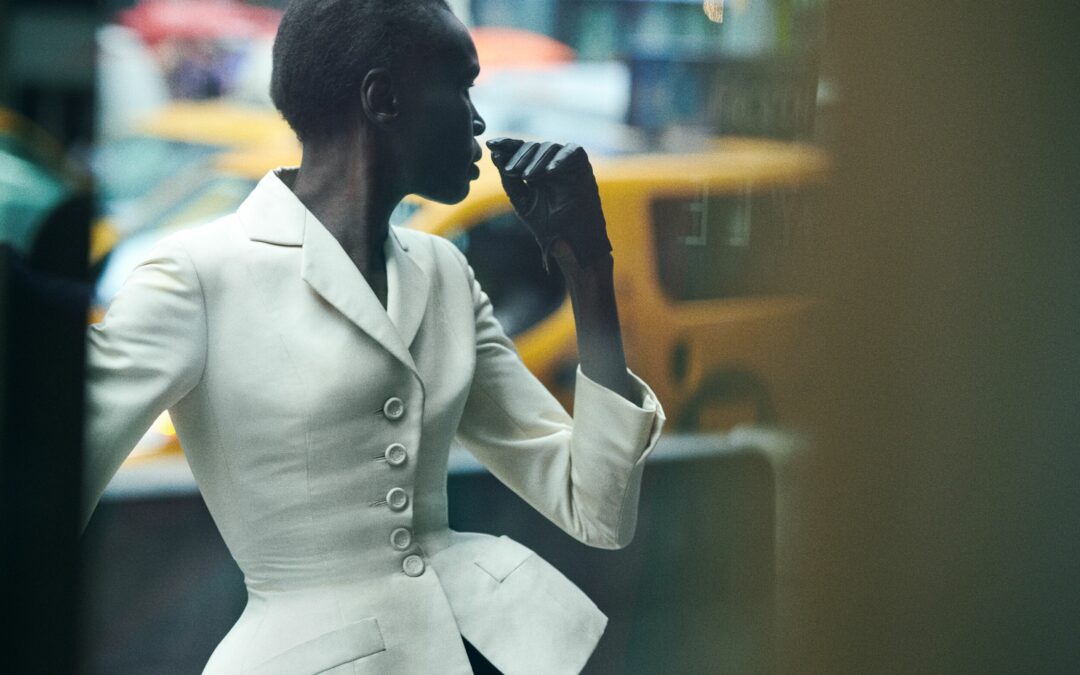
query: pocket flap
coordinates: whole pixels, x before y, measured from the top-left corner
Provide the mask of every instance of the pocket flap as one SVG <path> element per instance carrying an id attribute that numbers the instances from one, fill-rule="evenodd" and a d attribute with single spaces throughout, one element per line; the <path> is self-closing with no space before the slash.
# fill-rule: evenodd
<path id="1" fill-rule="evenodd" d="M 528 558 L 534 555 L 532 551 L 521 544 L 505 536 L 500 536 L 496 542 L 474 561 L 476 565 L 482 569 L 500 583 L 516 569 L 522 565 Z"/>
<path id="2" fill-rule="evenodd" d="M 296 675 L 300 673 L 320 673 L 338 666 L 385 650 L 383 638 L 376 619 L 368 618 L 302 643 L 264 662 L 247 672 L 257 675 Z"/>

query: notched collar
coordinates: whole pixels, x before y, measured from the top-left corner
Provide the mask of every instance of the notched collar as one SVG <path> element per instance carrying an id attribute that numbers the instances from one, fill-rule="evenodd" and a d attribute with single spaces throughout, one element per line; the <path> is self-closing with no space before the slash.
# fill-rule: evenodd
<path id="1" fill-rule="evenodd" d="M 304 239 L 304 222 L 309 213 L 306 207 L 295 195 L 286 182 L 292 183 L 299 169 L 295 167 L 280 167 L 267 173 L 242 203 L 237 212 L 245 232 L 251 240 L 282 246 L 302 246 Z M 403 251 L 409 252 L 408 244 L 390 227 L 390 235 L 397 247 Z"/>
<path id="2" fill-rule="evenodd" d="M 296 169 L 280 169 L 267 173 L 238 210 L 238 217 L 251 240 L 282 246 L 303 246 L 301 276 L 325 300 L 402 362 L 415 372 L 416 367 L 409 348 L 418 331 L 428 304 L 430 288 L 428 276 L 411 255 L 406 241 L 391 226 L 386 243 L 387 277 L 387 309 L 383 307 L 369 285 L 338 241 L 295 195 L 285 181 L 295 176 Z"/>
<path id="3" fill-rule="evenodd" d="M 308 210 L 278 175 L 295 176 L 296 168 L 279 168 L 266 174 L 239 207 L 237 213 L 243 228 L 251 240 L 271 244 L 285 246 L 301 246 L 303 241 L 304 220 Z"/>

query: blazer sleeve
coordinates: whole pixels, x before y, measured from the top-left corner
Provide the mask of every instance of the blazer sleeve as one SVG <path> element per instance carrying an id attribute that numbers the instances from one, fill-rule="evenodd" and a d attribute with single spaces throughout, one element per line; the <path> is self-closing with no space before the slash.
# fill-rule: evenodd
<path id="1" fill-rule="evenodd" d="M 123 461 L 159 414 L 183 398 L 200 380 L 205 362 L 206 344 L 206 315 L 201 285 L 193 263 L 179 238 L 173 237 L 164 241 L 134 270 L 112 302 L 103 322 L 89 326 L 87 341 L 86 412 L 84 471 L 81 525 L 85 527 L 104 489 Z"/>
<path id="2" fill-rule="evenodd" d="M 665 420 L 664 411 L 652 391 L 640 378 L 630 373 L 639 407 L 586 377 L 579 368 L 576 376 L 574 414 L 572 419 L 544 386 L 529 372 L 493 314 L 491 304 L 462 256 L 472 290 L 476 329 L 476 365 L 473 380 L 458 431 L 458 441 L 475 455 L 492 473 L 539 512 L 582 543 L 601 548 L 620 548 L 629 544 L 635 531 L 641 478 L 645 460 L 655 446 Z"/>

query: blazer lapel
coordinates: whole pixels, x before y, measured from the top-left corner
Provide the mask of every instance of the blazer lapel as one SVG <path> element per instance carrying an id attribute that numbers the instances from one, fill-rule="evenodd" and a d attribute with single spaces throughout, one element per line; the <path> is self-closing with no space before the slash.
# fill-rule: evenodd
<path id="1" fill-rule="evenodd" d="M 408 347 L 412 344 L 426 311 L 430 290 L 430 284 L 428 276 L 416 261 L 408 246 L 397 235 L 395 228 L 391 227 L 386 246 L 388 295 L 387 310 L 404 344 Z"/>
<path id="2" fill-rule="evenodd" d="M 425 313 L 430 286 L 428 277 L 408 251 L 408 247 L 391 228 L 386 244 L 388 284 L 387 310 L 383 308 L 371 288 L 335 238 L 303 204 L 273 170 L 262 179 L 237 212 L 245 231 L 252 240 L 280 246 L 302 246 L 301 276 L 320 296 L 416 373 L 417 369 L 409 349 Z"/>
<path id="3" fill-rule="evenodd" d="M 305 210 L 301 274 L 303 279 L 322 297 L 356 325 L 367 333 L 389 352 L 416 373 L 417 369 L 410 353 L 387 313 L 366 281 L 339 243 L 313 215 Z"/>
<path id="4" fill-rule="evenodd" d="M 237 210 L 237 214 L 243 229 L 251 240 L 281 246 L 301 246 L 303 241 L 303 224 L 307 209 L 278 176 L 276 171 L 270 171 L 263 177 Z M 278 169 L 283 172 L 296 171 L 288 169 Z"/>

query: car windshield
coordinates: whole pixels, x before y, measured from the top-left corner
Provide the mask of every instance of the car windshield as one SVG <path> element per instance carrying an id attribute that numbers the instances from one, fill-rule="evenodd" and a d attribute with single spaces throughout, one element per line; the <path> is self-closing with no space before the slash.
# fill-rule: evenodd
<path id="1" fill-rule="evenodd" d="M 124 202 L 139 198 L 169 178 L 202 161 L 220 150 L 216 146 L 182 142 L 146 136 L 130 136 L 106 143 L 95 152 L 92 163 L 103 203 L 108 213 L 123 206 Z"/>
<path id="2" fill-rule="evenodd" d="M 205 223 L 235 211 L 257 183 L 252 179 L 230 175 L 215 174 L 198 171 L 162 185 L 131 220 L 124 231 L 129 235 L 111 252 L 97 284 L 96 301 L 99 305 L 107 305 L 135 266 L 146 256 L 155 244 L 168 234 Z"/>

